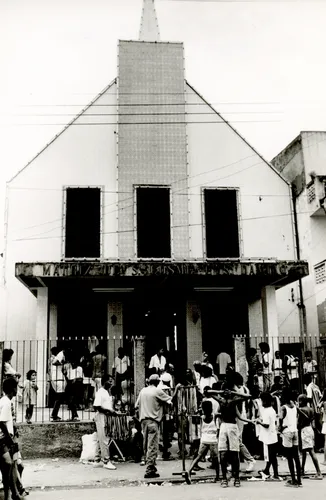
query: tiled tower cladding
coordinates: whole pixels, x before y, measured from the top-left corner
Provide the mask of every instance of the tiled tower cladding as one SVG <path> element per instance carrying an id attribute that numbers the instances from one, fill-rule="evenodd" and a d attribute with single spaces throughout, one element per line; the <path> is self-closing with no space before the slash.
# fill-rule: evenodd
<path id="1" fill-rule="evenodd" d="M 189 259 L 188 199 L 187 194 L 187 143 L 185 119 L 185 99 L 184 60 L 183 45 L 179 43 L 162 43 L 126 41 L 119 41 L 119 81 L 118 88 L 119 116 L 118 139 L 118 180 L 119 202 L 118 218 L 119 226 L 119 259 L 132 259 L 136 257 L 136 238 L 134 192 L 134 185 L 165 185 L 171 187 L 172 212 L 171 222 L 172 228 L 172 259 Z"/>

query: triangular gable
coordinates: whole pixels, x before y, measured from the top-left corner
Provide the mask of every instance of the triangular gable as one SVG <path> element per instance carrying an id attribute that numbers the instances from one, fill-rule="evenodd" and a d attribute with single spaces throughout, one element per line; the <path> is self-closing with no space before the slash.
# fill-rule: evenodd
<path id="1" fill-rule="evenodd" d="M 248 142 L 222 115 L 217 111 L 215 109 L 210 103 L 206 101 L 204 97 L 186 80 L 185 83 L 218 117 L 224 123 L 254 152 L 262 161 L 282 179 L 286 184 L 291 185 L 282 174 L 270 163 L 250 144 Z M 191 103 L 186 103 L 189 104 L 191 107 Z"/>
<path id="2" fill-rule="evenodd" d="M 64 127 L 59 133 L 54 136 L 52 140 L 45 145 L 34 157 L 6 183 L 9 184 L 31 165 L 32 162 L 37 158 L 67 130 L 71 126 L 99 99 L 116 83 L 117 79 L 116 78 L 108 85 L 87 105 L 69 122 Z"/>

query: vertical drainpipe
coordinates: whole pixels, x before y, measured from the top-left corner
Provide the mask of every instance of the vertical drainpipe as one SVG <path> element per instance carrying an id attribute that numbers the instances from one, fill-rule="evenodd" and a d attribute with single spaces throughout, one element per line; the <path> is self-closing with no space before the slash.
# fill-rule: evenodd
<path id="1" fill-rule="evenodd" d="M 300 335 L 303 340 L 307 337 L 307 325 L 306 308 L 304 302 L 303 290 L 302 283 L 302 278 L 299 278 L 299 297 L 300 297 L 298 305 L 299 310 L 300 324 Z M 295 232 L 296 249 L 297 259 L 301 261 L 300 245 L 299 238 L 297 213 L 296 202 L 296 193 L 295 186 L 292 184 L 291 186 L 292 200 L 294 220 Z"/>

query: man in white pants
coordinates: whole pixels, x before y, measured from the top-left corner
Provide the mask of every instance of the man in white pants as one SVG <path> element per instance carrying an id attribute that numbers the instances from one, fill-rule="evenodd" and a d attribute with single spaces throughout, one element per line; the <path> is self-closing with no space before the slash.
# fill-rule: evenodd
<path id="1" fill-rule="evenodd" d="M 109 414 L 114 415 L 113 400 L 109 393 L 110 383 L 110 375 L 103 375 L 101 381 L 102 387 L 96 392 L 94 403 L 94 409 L 96 413 L 94 418 L 96 426 L 98 443 L 98 449 L 95 461 L 95 466 L 99 466 L 102 465 L 105 469 L 114 470 L 117 468 L 110 462 L 109 451 L 109 439 L 106 433 L 106 416 Z"/>

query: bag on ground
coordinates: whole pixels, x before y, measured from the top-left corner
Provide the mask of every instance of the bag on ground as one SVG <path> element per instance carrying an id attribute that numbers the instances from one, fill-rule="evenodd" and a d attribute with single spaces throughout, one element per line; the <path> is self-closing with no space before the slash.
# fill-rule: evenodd
<path id="1" fill-rule="evenodd" d="M 95 432 L 92 434 L 87 434 L 82 436 L 82 452 L 81 454 L 80 461 L 94 461 L 95 459 L 96 454 L 97 450 L 97 433 Z"/>

